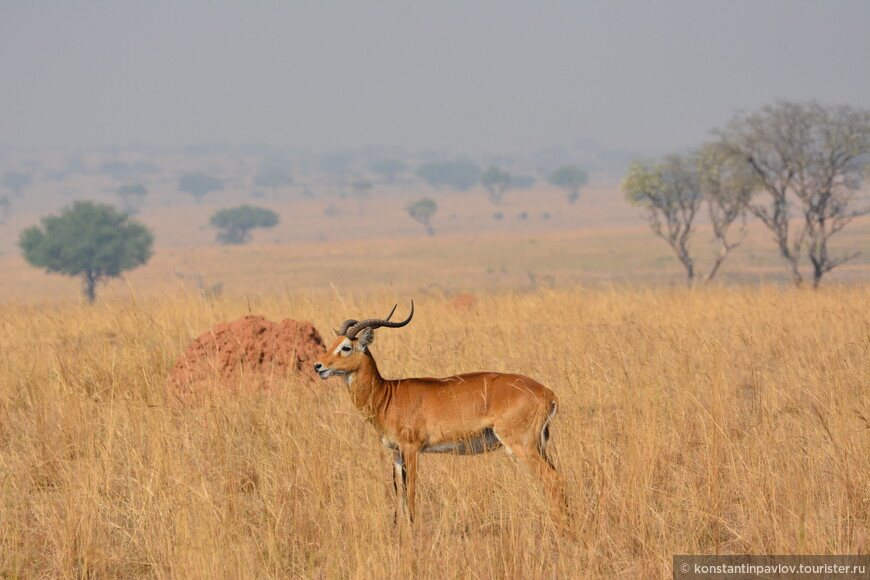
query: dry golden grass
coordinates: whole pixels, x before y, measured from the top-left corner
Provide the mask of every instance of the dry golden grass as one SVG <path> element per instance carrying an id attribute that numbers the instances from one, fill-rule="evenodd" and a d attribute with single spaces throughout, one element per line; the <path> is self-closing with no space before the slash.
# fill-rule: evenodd
<path id="1" fill-rule="evenodd" d="M 573 537 L 560 535 L 548 520 L 545 495 L 533 479 L 501 452 L 479 457 L 422 456 L 418 491 L 418 523 L 412 531 L 393 527 L 389 461 L 376 436 L 354 411 L 340 380 L 310 383 L 291 376 L 273 393 L 257 397 L 217 396 L 205 407 L 176 410 L 167 405 L 162 385 L 172 362 L 191 338 L 214 324 L 252 311 L 276 320 L 286 317 L 311 320 L 323 333 L 346 317 L 385 314 L 393 302 L 406 300 L 388 288 L 357 293 L 284 292 L 248 300 L 225 298 L 207 302 L 186 293 L 157 299 L 101 301 L 92 308 L 76 302 L 37 306 L 8 301 L 0 306 L 0 576 L 9 577 L 513 577 L 669 577 L 672 553 L 868 554 L 870 545 L 870 293 L 866 286 L 827 286 L 817 292 L 765 287 L 699 290 L 607 288 L 482 294 L 476 311 L 459 314 L 440 296 L 418 297 L 415 322 L 400 331 L 379 330 L 373 349 L 385 376 L 438 375 L 483 369 L 527 373 L 555 389 L 562 403 L 552 429 L 558 467 L 566 475 L 574 521 Z"/>

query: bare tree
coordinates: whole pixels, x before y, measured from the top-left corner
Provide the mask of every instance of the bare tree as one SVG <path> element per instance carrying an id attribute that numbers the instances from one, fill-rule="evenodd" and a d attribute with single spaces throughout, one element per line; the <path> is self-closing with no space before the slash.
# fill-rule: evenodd
<path id="1" fill-rule="evenodd" d="M 714 238 L 719 248 L 705 277 L 705 282 L 710 282 L 715 276 L 719 268 L 731 251 L 741 244 L 746 235 L 746 206 L 752 195 L 759 187 L 758 179 L 748 166 L 732 154 L 720 143 L 713 143 L 703 146 L 698 153 L 698 168 L 700 176 L 700 185 L 707 207 Z M 739 221 L 736 233 L 732 231 L 732 226 Z"/>
<path id="2" fill-rule="evenodd" d="M 694 227 L 694 221 L 704 199 L 701 193 L 700 180 L 696 155 L 671 154 L 659 162 L 634 162 L 622 184 L 622 188 L 629 202 L 645 209 L 647 220 L 653 232 L 668 243 L 686 270 L 688 286 L 693 284 L 695 276 L 695 263 L 690 251 L 689 245 Z"/>
<path id="3" fill-rule="evenodd" d="M 870 212 L 870 206 L 859 207 L 858 193 L 864 176 L 863 171 L 870 149 L 870 110 L 841 106 L 826 106 L 813 101 L 806 103 L 780 101 L 755 113 L 737 115 L 720 133 L 724 145 L 750 167 L 760 182 L 762 192 L 747 203 L 747 208 L 771 230 L 794 283 L 799 286 L 805 281 L 799 265 L 805 251 L 812 265 L 812 285 L 816 288 L 825 274 L 859 254 L 854 252 L 834 257 L 828 252 L 828 241 L 856 217 Z"/>

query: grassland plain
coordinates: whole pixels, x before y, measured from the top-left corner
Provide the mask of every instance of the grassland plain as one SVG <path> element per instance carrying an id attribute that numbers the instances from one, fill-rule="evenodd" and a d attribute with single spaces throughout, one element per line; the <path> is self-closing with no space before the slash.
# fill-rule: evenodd
<path id="1" fill-rule="evenodd" d="M 438 235 L 474 235 L 484 233 L 531 233 L 562 230 L 643 225 L 638 210 L 625 202 L 616 179 L 606 176 L 596 176 L 575 205 L 567 204 L 564 191 L 543 185 L 524 190 L 510 191 L 501 205 L 489 203 L 482 187 L 469 191 L 436 190 L 426 185 L 411 183 L 391 185 L 378 184 L 371 195 L 364 198 L 321 184 L 310 184 L 313 197 L 303 195 L 300 190 L 309 190 L 308 185 L 299 184 L 278 197 L 252 198 L 246 190 L 233 188 L 206 196 L 201 204 L 195 204 L 189 196 L 176 192 L 174 184 L 155 185 L 148 196 L 148 204 L 136 217 L 154 232 L 157 246 L 165 248 L 199 247 L 215 244 L 216 229 L 209 225 L 210 216 L 217 210 L 245 203 L 267 207 L 280 215 L 280 222 L 275 228 L 252 231 L 254 243 L 270 244 L 369 239 L 393 239 L 425 236 L 424 228 L 408 216 L 405 206 L 409 202 L 430 196 L 438 202 L 438 210 L 432 222 Z M 0 254 L 16 254 L 19 232 L 71 203 L 73 199 L 88 199 L 102 203 L 117 204 L 119 199 L 112 193 L 118 184 L 91 176 L 75 190 L 75 196 L 60 193 L 49 184 L 43 183 L 24 199 L 18 200 L 5 225 L 0 226 Z"/>
<path id="2" fill-rule="evenodd" d="M 224 394 L 197 408 L 168 406 L 163 384 L 173 361 L 190 339 L 215 323 L 249 313 L 311 320 L 324 334 L 346 317 L 384 314 L 393 303 L 406 301 L 405 292 L 386 286 L 357 290 L 288 290 L 211 300 L 183 291 L 152 297 L 103 299 L 91 308 L 76 300 L 35 303 L 14 299 L 0 305 L 0 576 L 11 577 L 513 577 L 669 577 L 672 553 L 870 553 L 870 292 L 865 285 L 827 284 L 817 292 L 769 286 L 700 289 L 611 287 L 482 292 L 475 310 L 460 313 L 441 295 L 418 295 L 416 320 L 403 330 L 378 330 L 374 351 L 385 377 L 437 375 L 484 369 L 530 374 L 555 390 L 562 403 L 552 429 L 556 463 L 568 480 L 574 534 L 561 536 L 549 522 L 544 494 L 532 477 L 499 452 L 481 457 L 423 456 L 418 491 L 418 522 L 412 531 L 393 527 L 389 460 L 373 430 L 355 413 L 341 381 L 314 382 L 295 376 L 277 380 L 272 392 L 250 398 Z"/>
<path id="3" fill-rule="evenodd" d="M 513 290 L 572 285 L 649 284 L 668 286 L 685 284 L 685 272 L 666 244 L 644 227 L 518 233 L 498 232 L 430 237 L 418 236 L 390 239 L 370 239 L 235 246 L 158 247 L 148 264 L 126 274 L 124 279 L 97 286 L 98 297 L 126 299 L 131 296 L 157 298 L 184 288 L 196 292 L 195 274 L 201 274 L 205 285 L 221 284 L 225 295 L 239 299 L 282 290 L 330 287 L 375 289 L 385 286 L 416 296 L 423 292 L 463 292 Z M 715 281 L 724 284 L 784 283 L 788 276 L 766 229 L 753 222 L 743 243 L 724 263 Z M 81 294 L 80 280 L 47 273 L 29 266 L 17 252 L 0 256 L 0 300 L 36 301 L 73 299 Z M 870 247 L 870 216 L 864 216 L 834 239 L 830 250 L 835 257 Z M 827 275 L 824 282 L 870 282 L 870 252 L 866 251 Z M 695 234 L 698 272 L 702 277 L 712 260 L 713 246 L 707 247 L 710 231 L 702 225 Z"/>

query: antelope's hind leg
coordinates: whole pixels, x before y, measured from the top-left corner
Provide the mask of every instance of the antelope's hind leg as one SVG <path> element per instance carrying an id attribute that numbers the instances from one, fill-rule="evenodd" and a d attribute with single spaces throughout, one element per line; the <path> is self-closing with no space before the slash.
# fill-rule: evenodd
<path id="1" fill-rule="evenodd" d="M 407 448 L 394 450 L 394 487 L 396 491 L 395 520 L 397 524 L 400 517 L 407 517 L 410 523 L 414 523 L 415 513 L 416 479 L 418 456 L 418 448 Z"/>
<path id="2" fill-rule="evenodd" d="M 535 437 L 513 436 L 495 431 L 508 453 L 512 455 L 530 471 L 543 485 L 547 493 L 551 517 L 561 526 L 568 525 L 568 509 L 564 478 L 555 468 L 546 451 L 547 443 L 544 431 L 546 426 Z"/>

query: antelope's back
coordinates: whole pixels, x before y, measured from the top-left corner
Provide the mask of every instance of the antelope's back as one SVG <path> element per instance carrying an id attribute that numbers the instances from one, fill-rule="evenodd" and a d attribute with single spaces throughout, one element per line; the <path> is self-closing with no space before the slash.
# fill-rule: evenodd
<path id="1" fill-rule="evenodd" d="M 399 381 L 399 392 L 403 391 L 401 384 L 409 387 L 407 391 L 415 394 L 421 400 L 413 402 L 425 406 L 439 406 L 446 412 L 469 413 L 479 416 L 497 415 L 509 411 L 540 409 L 549 413 L 557 399 L 554 392 L 539 382 L 524 375 L 489 372 L 476 372 L 441 378 L 418 378 Z"/>

